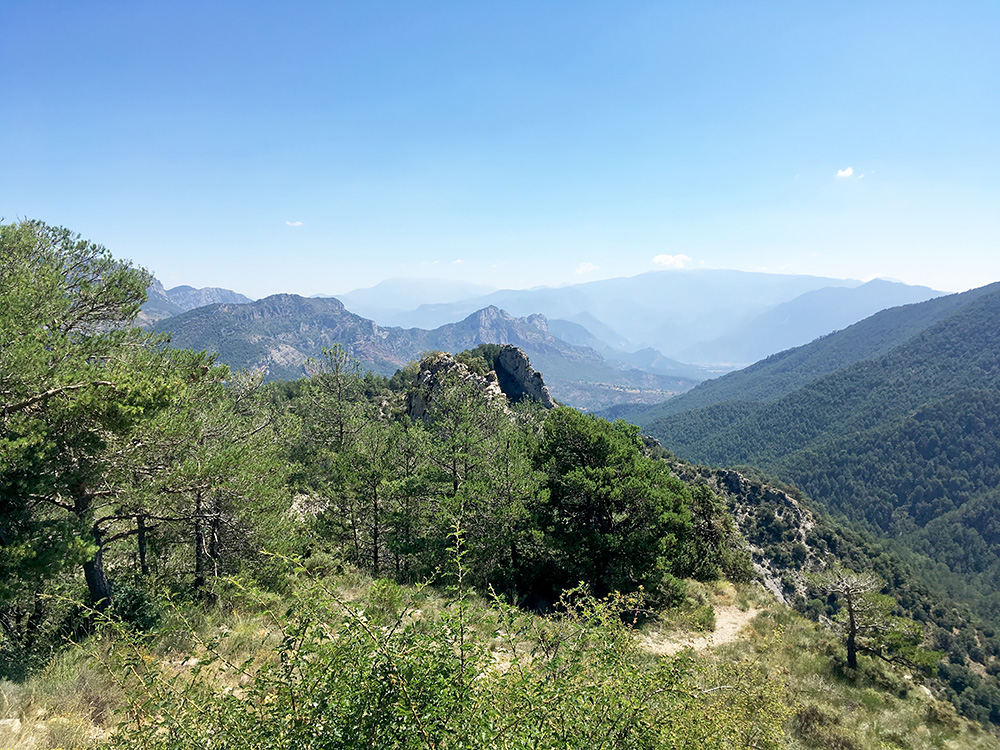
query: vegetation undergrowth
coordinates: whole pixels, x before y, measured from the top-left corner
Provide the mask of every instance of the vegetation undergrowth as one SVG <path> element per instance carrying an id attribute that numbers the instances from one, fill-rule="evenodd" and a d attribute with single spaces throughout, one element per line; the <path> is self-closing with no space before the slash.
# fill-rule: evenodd
<path id="1" fill-rule="evenodd" d="M 299 567 L 288 594 L 277 595 L 245 582 L 234 583 L 213 605 L 168 604 L 158 629 L 145 635 L 109 620 L 97 634 L 55 658 L 48 668 L 20 684 L 3 683 L 1 748 L 356 747 L 613 747 L 998 748 L 998 738 L 959 716 L 951 705 L 927 695 L 915 675 L 865 659 L 857 673 L 847 670 L 837 639 L 828 631 L 769 599 L 759 586 L 689 584 L 688 601 L 643 627 L 696 635 L 706 631 L 685 626 L 685 610 L 730 607 L 757 613 L 740 639 L 707 652 L 651 653 L 631 626 L 640 602 L 634 597 L 594 598 L 581 591 L 569 593 L 557 613 L 545 617 L 518 610 L 493 597 L 451 587 L 402 585 L 351 569 L 320 578 Z"/>
<path id="2" fill-rule="evenodd" d="M 787 748 L 801 748 L 859 750 L 879 750 L 885 748 L 999 748 L 1000 739 L 981 725 L 959 716 L 951 704 L 936 698 L 921 683 L 921 675 L 871 659 L 861 660 L 858 670 L 850 670 L 846 665 L 842 645 L 832 632 L 783 606 L 773 604 L 754 618 L 745 638 L 719 647 L 717 655 L 723 661 L 752 659 L 764 653 L 772 673 L 786 685 L 793 714 L 787 725 Z"/>
<path id="3" fill-rule="evenodd" d="M 643 605 L 638 597 L 615 595 L 600 600 L 581 590 L 567 592 L 556 612 L 544 617 L 518 610 L 495 596 L 477 597 L 459 584 L 444 591 L 374 580 L 353 599 L 338 582 L 311 578 L 299 568 L 300 583 L 284 611 L 269 610 L 260 615 L 256 640 L 216 627 L 198 632 L 187 654 L 154 656 L 148 641 L 108 622 L 95 652 L 121 680 L 121 689 L 134 698 L 109 746 L 117 748 L 180 748 L 184 747 L 269 748 L 383 747 L 388 748 L 517 747 L 782 747 L 782 724 L 787 712 L 780 687 L 753 663 L 707 664 L 689 654 L 659 659 L 641 651 L 630 621 Z M 182 618 L 185 633 L 197 632 Z"/>

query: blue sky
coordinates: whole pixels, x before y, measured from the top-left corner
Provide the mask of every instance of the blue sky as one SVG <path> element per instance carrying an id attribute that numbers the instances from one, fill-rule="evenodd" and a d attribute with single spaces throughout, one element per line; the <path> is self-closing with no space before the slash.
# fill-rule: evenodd
<path id="1" fill-rule="evenodd" d="M 0 120 L 0 218 L 36 218 L 71 228 L 154 271 L 166 285 L 223 286 L 257 297 L 276 292 L 340 293 L 398 275 L 452 278 L 512 287 L 578 282 L 663 268 L 731 268 L 866 279 L 881 276 L 957 291 L 1000 280 L 1000 4 L 993 2 L 713 2 L 709 3 L 633 2 L 128 2 L 3 0 L 0 74 L 5 113 Z"/>

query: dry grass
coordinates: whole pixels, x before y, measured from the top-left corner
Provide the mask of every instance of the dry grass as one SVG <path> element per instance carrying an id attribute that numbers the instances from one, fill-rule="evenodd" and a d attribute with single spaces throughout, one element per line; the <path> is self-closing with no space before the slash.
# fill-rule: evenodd
<path id="1" fill-rule="evenodd" d="M 789 749 L 877 750 L 882 748 L 1000 750 L 1000 740 L 957 715 L 951 705 L 937 700 L 904 674 L 871 666 L 853 680 L 834 673 L 831 657 L 840 647 L 831 634 L 775 603 L 760 586 L 689 583 L 689 602 L 666 618 L 644 626 L 642 636 L 649 644 L 705 641 L 700 658 L 709 664 L 714 660 L 758 659 L 773 675 L 787 685 L 795 715 L 787 727 Z M 116 712 L 125 707 L 125 699 L 114 678 L 101 667 L 100 645 L 67 649 L 42 672 L 21 683 L 0 682 L 0 750 L 47 750 L 96 747 L 116 725 Z M 219 652 L 231 663 L 263 663 L 273 658 L 281 637 L 279 621 L 290 604 L 279 596 L 255 591 L 245 591 L 213 609 L 173 609 L 152 647 L 157 657 L 181 673 L 191 668 L 208 643 L 218 640 Z M 402 587 L 352 572 L 330 580 L 331 589 L 345 601 L 365 602 L 366 614 L 375 620 L 403 608 L 412 622 L 435 616 L 449 601 L 448 593 L 432 588 Z M 489 637 L 500 669 L 510 657 L 510 646 L 494 633 Z M 492 627 L 471 617 L 471 626 L 484 637 Z M 470 611 L 481 614 L 486 610 L 481 600 L 471 597 Z M 221 682 L 238 688 L 238 677 L 230 673 Z M 650 646 L 648 659 L 670 652 Z"/>

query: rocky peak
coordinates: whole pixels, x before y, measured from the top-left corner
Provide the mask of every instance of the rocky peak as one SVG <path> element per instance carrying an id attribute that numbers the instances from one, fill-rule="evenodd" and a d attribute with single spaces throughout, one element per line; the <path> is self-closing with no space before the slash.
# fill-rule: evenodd
<path id="1" fill-rule="evenodd" d="M 436 391 L 451 378 L 458 378 L 463 381 L 476 383 L 486 399 L 503 399 L 504 406 L 529 398 L 539 401 L 545 408 L 552 408 L 556 405 L 543 381 L 541 374 L 533 370 L 526 354 L 520 349 L 511 345 L 504 345 L 494 360 L 493 367 L 484 377 L 472 371 L 463 363 L 458 361 L 450 354 L 439 352 L 427 356 L 421 361 L 419 370 L 414 379 L 413 386 L 407 398 L 407 412 L 412 419 L 425 419 L 427 411 Z"/>
<path id="2" fill-rule="evenodd" d="M 475 383 L 486 399 L 503 399 L 506 404 L 506 398 L 498 383 L 496 373 L 491 370 L 485 377 L 473 372 L 463 363 L 457 361 L 450 353 L 437 352 L 427 356 L 421 361 L 419 370 L 414 378 L 413 385 L 407 396 L 407 412 L 411 419 L 426 420 L 429 406 L 436 394 L 449 380 L 456 378 L 462 381 Z"/>
<path id="3" fill-rule="evenodd" d="M 246 304 L 253 301 L 249 298 L 236 292 L 226 289 L 214 287 L 195 288 L 187 285 L 181 285 L 165 291 L 166 296 L 175 304 L 185 311 L 212 304 L 224 303 L 235 304 Z"/>

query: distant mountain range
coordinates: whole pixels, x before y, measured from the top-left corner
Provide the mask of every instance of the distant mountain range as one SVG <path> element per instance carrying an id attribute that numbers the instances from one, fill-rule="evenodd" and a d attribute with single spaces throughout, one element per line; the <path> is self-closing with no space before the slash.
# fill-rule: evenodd
<path id="1" fill-rule="evenodd" d="M 879 280 L 864 284 L 850 280 L 729 271 L 697 270 L 657 272 L 557 288 L 491 291 L 485 286 L 441 280 L 393 279 L 334 298 L 313 297 L 308 305 L 288 302 L 295 295 L 276 295 L 241 313 L 232 307 L 252 303 L 247 297 L 227 289 L 180 287 L 166 290 L 155 280 L 138 322 L 173 332 L 189 345 L 218 350 L 224 360 L 234 366 L 260 368 L 276 379 L 301 376 L 304 362 L 332 343 L 343 343 L 371 368 L 388 373 L 431 347 L 452 351 L 481 343 L 513 343 L 527 350 L 534 364 L 544 372 L 556 397 L 581 408 L 594 409 L 629 403 L 649 405 L 751 361 L 812 340 L 887 307 L 937 297 L 932 289 Z M 473 325 L 469 320 L 490 310 L 508 310 L 484 325 Z M 540 346 L 540 334 L 558 343 Z M 225 307 L 192 315 L 196 310 L 218 305 Z"/>
<path id="2" fill-rule="evenodd" d="M 457 281 L 435 279 L 393 278 L 381 282 L 373 287 L 354 290 L 345 294 L 316 296 L 334 296 L 342 301 L 349 310 L 361 316 L 373 319 L 384 325 L 413 326 L 404 322 L 394 322 L 398 318 L 405 318 L 406 311 L 412 310 L 424 305 L 447 304 L 484 296 L 495 291 L 494 287 Z M 454 318 L 441 323 L 454 322 L 460 318 Z"/>
<path id="3" fill-rule="evenodd" d="M 592 348 L 572 345 L 552 335 L 544 315 L 516 318 L 496 307 L 480 309 L 459 322 L 444 325 L 432 330 L 384 327 L 349 311 L 335 298 L 308 298 L 283 294 L 244 304 L 214 304 L 159 321 L 153 330 L 170 333 L 172 345 L 218 352 L 220 360 L 234 368 L 263 370 L 269 379 L 298 378 L 305 374 L 309 358 L 320 358 L 323 347 L 341 344 L 362 363 L 383 374 L 391 374 L 429 349 L 456 352 L 485 343 L 510 343 L 526 351 L 535 369 L 541 371 L 554 397 L 568 404 L 589 410 L 627 401 L 657 402 L 689 389 L 705 376 L 696 368 L 680 365 L 677 373 L 661 362 L 659 372 L 648 372 L 608 361 Z"/>
<path id="4" fill-rule="evenodd" d="M 807 343 L 822 335 L 841 329 L 887 308 L 924 301 L 942 295 L 930 288 L 877 279 L 856 287 L 828 287 L 808 292 L 768 309 L 724 336 L 688 347 L 676 355 L 685 361 L 745 366 L 777 352 Z"/>
<path id="5" fill-rule="evenodd" d="M 818 501 L 913 552 L 926 555 L 970 583 L 975 591 L 965 599 L 1000 624 L 1000 422 L 1000 283 L 972 291 L 888 310 L 804 346 L 774 355 L 746 369 L 702 384 L 688 393 L 642 413 L 620 407 L 614 415 L 629 417 L 682 458 L 710 464 L 757 466 L 800 487 Z"/>
<path id="6" fill-rule="evenodd" d="M 340 296 L 348 308 L 374 318 L 381 324 L 431 329 L 463 318 L 476 310 L 495 305 L 517 316 L 541 313 L 551 321 L 564 321 L 582 326 L 593 337 L 619 352 L 651 348 L 671 359 L 720 369 L 735 369 L 775 352 L 802 344 L 889 307 L 929 299 L 942 294 L 927 288 L 880 280 L 863 284 L 855 280 L 718 270 L 669 270 L 561 287 L 495 291 L 481 296 L 470 295 L 472 287 L 448 286 L 453 302 L 442 296 L 435 302 L 407 309 L 409 302 L 421 296 L 404 291 L 423 281 L 397 280 Z"/>
<path id="7" fill-rule="evenodd" d="M 233 303 L 238 304 L 252 302 L 250 298 L 227 289 L 209 287 L 197 289 L 185 285 L 172 288 L 168 290 L 163 287 L 162 283 L 155 279 L 147 290 L 147 301 L 143 306 L 137 321 L 141 325 L 149 326 L 157 321 L 178 315 L 190 310 L 207 305 L 219 303 Z"/>

